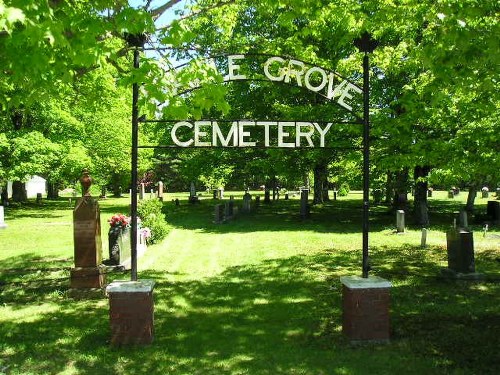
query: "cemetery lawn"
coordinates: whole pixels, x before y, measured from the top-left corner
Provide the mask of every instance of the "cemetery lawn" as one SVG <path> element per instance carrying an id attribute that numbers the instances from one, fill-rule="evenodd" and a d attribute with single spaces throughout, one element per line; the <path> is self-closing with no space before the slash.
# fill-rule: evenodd
<path id="1" fill-rule="evenodd" d="M 480 281 L 454 281 L 440 277 L 440 270 L 447 265 L 445 232 L 452 222 L 453 214 L 465 200 L 465 193 L 450 201 L 444 192 L 436 192 L 430 200 L 431 220 L 426 249 L 420 248 L 420 229 L 409 224 L 406 234 L 395 235 L 395 215 L 382 206 L 372 207 L 370 219 L 370 243 L 371 273 L 392 281 L 391 340 L 390 344 L 353 346 L 343 336 L 341 330 L 341 276 L 361 274 L 361 194 L 355 192 L 334 202 L 312 207 L 311 218 L 302 221 L 299 216 L 299 199 L 281 200 L 218 226 L 213 223 L 213 200 L 203 196 L 200 204 L 189 205 L 185 194 L 168 196 L 163 207 L 171 230 L 164 242 L 151 246 L 139 262 L 139 279 L 155 279 L 155 340 L 151 346 L 110 348 L 109 311 L 107 299 L 75 300 L 68 296 L 69 271 L 73 264 L 72 211 L 67 199 L 6 209 L 7 228 L 0 231 L 0 374 L 497 374 L 500 366 L 500 229 L 493 227 L 483 237 L 481 218 L 473 222 L 476 268 L 485 278 Z M 105 258 L 107 253 L 106 220 L 114 214 L 127 212 L 129 199 L 104 199 L 100 203 Z M 108 281 L 131 278 L 127 273 L 108 274 Z M 477 213 L 484 213 L 487 200 L 477 198 Z M 177 197 L 182 201 L 179 207 L 170 201 Z M 240 192 L 235 199 L 242 202 Z"/>

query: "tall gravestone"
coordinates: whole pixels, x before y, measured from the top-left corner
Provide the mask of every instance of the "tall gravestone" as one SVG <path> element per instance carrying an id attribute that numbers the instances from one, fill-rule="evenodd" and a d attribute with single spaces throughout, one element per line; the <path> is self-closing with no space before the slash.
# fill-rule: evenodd
<path id="1" fill-rule="evenodd" d="M 190 189 L 189 202 L 192 203 L 198 203 L 199 200 L 198 199 L 194 182 L 191 182 L 190 185 Z"/>
<path id="2" fill-rule="evenodd" d="M 454 272 L 459 273 L 474 273 L 475 271 L 474 251 L 473 236 L 473 232 L 466 229 L 451 228 L 447 233 L 447 244 L 448 268 Z"/>
<path id="3" fill-rule="evenodd" d="M 404 233 L 405 231 L 405 214 L 404 210 L 397 210 L 396 220 L 397 224 L 397 233 Z"/>
<path id="4" fill-rule="evenodd" d="M 487 215 L 490 220 L 495 224 L 500 224 L 500 202 L 491 200 L 487 202 Z"/>
<path id="5" fill-rule="evenodd" d="M 163 183 L 164 182 L 160 181 L 158 183 L 158 191 L 157 195 L 159 200 L 162 201 L 163 201 L 164 197 L 164 190 Z"/>
<path id="6" fill-rule="evenodd" d="M 310 213 L 310 207 L 308 201 L 309 194 L 309 190 L 307 189 L 302 189 L 301 192 L 300 212 L 300 214 L 301 218 L 305 218 L 309 217 Z"/>
<path id="7" fill-rule="evenodd" d="M 243 212 L 247 213 L 251 212 L 251 202 L 252 198 L 250 194 L 247 192 L 246 192 L 243 197 Z"/>
<path id="8" fill-rule="evenodd" d="M 92 181 L 87 170 L 84 170 L 80 181 L 82 185 L 82 197 L 77 200 L 75 208 L 73 212 L 74 234 L 74 261 L 75 267 L 70 270 L 70 286 L 74 289 L 83 289 L 102 288 L 105 283 L 105 269 L 102 264 L 102 248 L 100 218 L 100 212 L 97 200 L 92 198 L 89 191 Z"/>
<path id="9" fill-rule="evenodd" d="M 4 208 L 1 204 L 0 206 L 0 229 L 6 228 L 7 226 L 7 225 L 4 220 Z"/>
<path id="10" fill-rule="evenodd" d="M 270 189 L 266 187 L 265 189 L 264 202 L 264 203 L 268 204 L 271 203 L 270 194 Z"/>
<path id="11" fill-rule="evenodd" d="M 145 185 L 146 184 L 142 183 L 140 185 L 139 195 L 139 199 L 141 200 L 145 199 Z"/>

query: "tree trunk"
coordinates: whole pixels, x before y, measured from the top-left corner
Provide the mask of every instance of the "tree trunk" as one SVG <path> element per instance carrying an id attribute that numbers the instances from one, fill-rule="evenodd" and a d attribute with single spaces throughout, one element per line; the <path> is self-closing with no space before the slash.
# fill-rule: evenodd
<path id="1" fill-rule="evenodd" d="M 470 213 L 473 213 L 474 211 L 474 202 L 477 195 L 477 185 L 473 184 L 469 187 L 467 200 L 466 207 L 466 211 Z"/>
<path id="2" fill-rule="evenodd" d="M 57 199 L 59 198 L 59 194 L 58 185 L 57 183 L 47 181 L 47 199 Z"/>
<path id="3" fill-rule="evenodd" d="M 325 198 L 324 189 L 328 189 L 327 178 L 327 166 L 324 162 L 320 164 L 316 164 L 314 168 L 314 193 L 313 204 L 319 204 L 325 202 Z M 326 195 L 328 195 L 327 193 L 326 191 Z"/>
<path id="4" fill-rule="evenodd" d="M 422 167 L 417 165 L 414 170 L 414 178 L 415 182 L 414 193 L 414 217 L 417 224 L 423 226 L 427 226 L 429 223 L 428 208 L 427 193 L 428 187 L 428 183 L 425 179 L 430 171 L 430 168 L 426 166 Z"/>
<path id="5" fill-rule="evenodd" d="M 122 193 L 121 180 L 120 175 L 117 173 L 113 173 L 112 178 L 112 184 L 113 196 L 118 198 L 122 197 Z"/>
<path id="6" fill-rule="evenodd" d="M 8 194 L 7 185 L 6 183 L 3 187 L 2 185 L 2 191 L 0 195 L 0 205 L 7 205 L 8 199 Z"/>
<path id="7" fill-rule="evenodd" d="M 26 192 L 25 183 L 18 181 L 14 181 L 12 185 L 12 200 L 15 202 L 25 202 L 27 199 L 27 194 Z"/>
<path id="8" fill-rule="evenodd" d="M 393 173 L 389 171 L 387 171 L 387 176 L 385 194 L 385 199 L 384 203 L 387 205 L 390 205 L 391 203 L 392 197 L 394 196 L 393 177 Z"/>
<path id="9" fill-rule="evenodd" d="M 393 208 L 397 210 L 407 210 L 407 205 L 408 179 L 409 175 L 408 168 L 403 168 L 405 169 L 395 172 L 394 187 L 393 204 Z"/>

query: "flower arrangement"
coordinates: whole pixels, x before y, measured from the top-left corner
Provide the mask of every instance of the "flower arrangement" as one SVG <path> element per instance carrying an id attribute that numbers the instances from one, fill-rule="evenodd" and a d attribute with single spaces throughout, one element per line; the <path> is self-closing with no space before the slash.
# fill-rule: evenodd
<path id="1" fill-rule="evenodd" d="M 109 225 L 110 223 L 111 228 L 119 228 L 124 229 L 130 225 L 130 218 L 125 215 L 121 214 L 114 214 L 108 221 Z"/>
<path id="2" fill-rule="evenodd" d="M 140 231 L 141 235 L 147 240 L 151 237 L 151 229 L 147 227 L 143 227 L 145 228 L 141 228 Z"/>

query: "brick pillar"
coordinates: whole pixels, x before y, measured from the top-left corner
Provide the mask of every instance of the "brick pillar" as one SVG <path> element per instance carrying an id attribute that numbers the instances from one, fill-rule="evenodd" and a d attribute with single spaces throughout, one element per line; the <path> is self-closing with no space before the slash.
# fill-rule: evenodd
<path id="1" fill-rule="evenodd" d="M 374 276 L 363 278 L 359 276 L 348 276 L 339 278 L 343 286 L 343 324 L 342 329 L 344 334 L 353 342 L 387 342 L 390 338 L 390 321 L 389 317 L 390 301 L 390 291 L 391 283 L 384 279 Z"/>
<path id="2" fill-rule="evenodd" d="M 153 296 L 154 280 L 140 280 L 138 281 L 116 281 L 109 284 L 106 290 L 109 297 L 110 311 L 111 344 L 116 346 L 130 344 L 148 344 L 152 343 L 154 335 L 154 305 Z"/>

